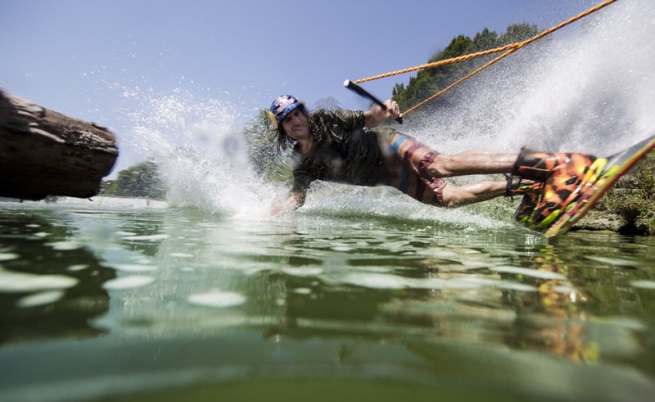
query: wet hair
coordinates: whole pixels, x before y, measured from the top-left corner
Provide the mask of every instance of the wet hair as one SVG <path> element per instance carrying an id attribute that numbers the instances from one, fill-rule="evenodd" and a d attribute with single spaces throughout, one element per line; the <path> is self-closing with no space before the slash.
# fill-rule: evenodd
<path id="1" fill-rule="evenodd" d="M 287 136 L 281 121 L 278 125 L 277 129 L 274 129 L 274 134 L 276 135 L 275 140 L 275 144 L 279 153 L 283 152 L 292 142 Z M 303 103 L 298 105 L 297 109 L 307 117 L 311 116 L 309 112 Z"/>

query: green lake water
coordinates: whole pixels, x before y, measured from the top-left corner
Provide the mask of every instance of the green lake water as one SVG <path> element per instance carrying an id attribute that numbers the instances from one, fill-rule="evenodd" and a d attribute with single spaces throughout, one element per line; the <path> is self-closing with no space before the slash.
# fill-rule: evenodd
<path id="1" fill-rule="evenodd" d="M 646 401 L 655 396 L 655 239 L 576 231 L 553 241 L 514 225 L 507 216 L 471 209 L 448 211 L 430 209 L 376 208 L 338 207 L 309 205 L 295 213 L 279 217 L 233 216 L 194 209 L 73 204 L 1 203 L 0 216 L 0 401 L 262 401 L 417 401 Z"/>

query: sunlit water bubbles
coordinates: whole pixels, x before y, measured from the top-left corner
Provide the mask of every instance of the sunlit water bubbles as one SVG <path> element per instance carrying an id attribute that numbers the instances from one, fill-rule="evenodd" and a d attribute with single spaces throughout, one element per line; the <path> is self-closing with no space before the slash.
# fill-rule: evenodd
<path id="1" fill-rule="evenodd" d="M 143 152 L 145 156 L 157 164 L 161 179 L 166 187 L 168 201 L 175 206 L 194 207 L 214 213 L 245 217 L 260 216 L 268 209 L 272 192 L 255 174 L 248 159 L 246 142 L 243 136 L 243 116 L 235 105 L 225 100 L 209 99 L 198 99 L 189 92 L 177 90 L 172 94 L 159 96 L 137 91 L 126 91 L 125 95 L 137 101 L 138 107 L 129 113 L 134 123 L 134 145 Z"/>
<path id="2" fill-rule="evenodd" d="M 212 291 L 205 293 L 194 294 L 188 297 L 188 302 L 195 305 L 208 307 L 221 308 L 237 306 L 246 302 L 246 298 L 242 294 L 233 292 L 228 292 L 216 290 L 212 290 Z"/>
<path id="3" fill-rule="evenodd" d="M 380 218 L 390 222 L 400 222 L 423 229 L 437 230 L 441 229 L 456 230 L 462 233 L 481 230 L 494 230 L 513 226 L 513 221 L 500 219 L 496 216 L 489 216 L 487 205 L 473 205 L 460 208 L 440 208 L 421 203 L 393 188 L 384 186 L 368 187 L 359 187 L 337 183 L 315 182 L 309 192 L 306 204 L 295 214 L 307 218 L 317 215 L 319 217 L 326 215 L 336 218 L 342 218 L 340 225 L 346 227 L 357 226 L 365 222 Z"/>

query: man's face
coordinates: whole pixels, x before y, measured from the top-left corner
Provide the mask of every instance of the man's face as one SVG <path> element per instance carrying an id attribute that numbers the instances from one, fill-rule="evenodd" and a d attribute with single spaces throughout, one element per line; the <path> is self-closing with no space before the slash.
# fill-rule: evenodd
<path id="1" fill-rule="evenodd" d="M 290 139 L 298 141 L 300 140 L 304 140 L 309 138 L 309 120 L 307 116 L 303 114 L 300 107 L 297 107 L 285 117 L 281 124 L 286 134 Z"/>

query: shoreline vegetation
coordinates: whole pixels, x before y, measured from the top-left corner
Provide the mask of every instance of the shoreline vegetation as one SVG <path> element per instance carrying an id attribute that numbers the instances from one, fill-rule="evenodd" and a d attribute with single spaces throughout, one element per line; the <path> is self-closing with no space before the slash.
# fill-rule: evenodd
<path id="1" fill-rule="evenodd" d="M 647 155 L 627 174 L 620 178 L 617 182 L 582 220 L 573 227 L 578 230 L 606 230 L 623 234 L 640 235 L 655 235 L 655 151 Z"/>

